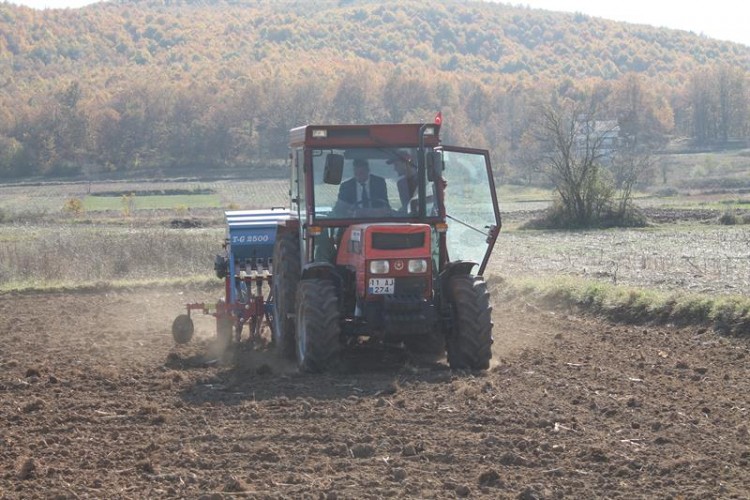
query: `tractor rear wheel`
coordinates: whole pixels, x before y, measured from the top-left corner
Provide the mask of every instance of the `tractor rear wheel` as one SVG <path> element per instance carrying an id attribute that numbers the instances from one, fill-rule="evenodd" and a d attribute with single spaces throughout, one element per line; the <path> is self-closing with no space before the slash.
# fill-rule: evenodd
<path id="1" fill-rule="evenodd" d="M 279 235 L 275 243 L 273 255 L 273 276 L 272 280 L 273 294 L 275 307 L 272 336 L 275 348 L 284 358 L 293 359 L 295 351 L 294 323 L 293 316 L 295 312 L 295 297 L 301 273 L 300 264 L 300 251 L 299 242 L 295 234 L 287 232 Z"/>
<path id="2" fill-rule="evenodd" d="M 194 325 L 192 320 L 188 314 L 181 314 L 176 317 L 172 325 L 172 334 L 174 339 L 177 344 L 186 344 L 191 340 L 194 332 Z"/>
<path id="3" fill-rule="evenodd" d="M 338 301 L 335 288 L 331 282 L 324 280 L 313 279 L 302 281 L 299 285 L 297 296 L 297 326 L 296 330 L 297 358 L 300 369 L 307 372 L 321 372 L 331 367 L 337 360 L 341 349 Z"/>
<path id="4" fill-rule="evenodd" d="M 492 330 L 491 308 L 486 283 L 482 277 L 467 275 L 458 275 L 450 278 L 448 284 L 448 290 L 453 312 L 453 324 L 447 340 L 448 361 L 451 368 L 456 369 L 483 370 L 489 368 L 491 356 Z"/>

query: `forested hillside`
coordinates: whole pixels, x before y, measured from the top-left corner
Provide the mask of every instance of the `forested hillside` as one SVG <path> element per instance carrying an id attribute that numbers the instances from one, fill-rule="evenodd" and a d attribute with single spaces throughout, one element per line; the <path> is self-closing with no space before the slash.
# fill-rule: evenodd
<path id="1" fill-rule="evenodd" d="M 573 98 L 586 92 L 597 95 L 607 116 L 659 142 L 672 135 L 687 136 L 700 146 L 750 137 L 749 94 L 750 47 L 713 40 L 689 33 L 485 2 L 438 0 L 412 1 L 327 0 L 315 2 L 284 0 L 117 0 L 75 9 L 37 11 L 0 2 L 0 176 L 15 177 L 155 168 L 260 166 L 284 157 L 288 128 L 309 122 L 393 122 L 430 120 L 437 110 L 444 112 L 446 140 L 491 148 L 499 174 L 520 175 L 516 157 L 539 103 L 555 95 Z"/>

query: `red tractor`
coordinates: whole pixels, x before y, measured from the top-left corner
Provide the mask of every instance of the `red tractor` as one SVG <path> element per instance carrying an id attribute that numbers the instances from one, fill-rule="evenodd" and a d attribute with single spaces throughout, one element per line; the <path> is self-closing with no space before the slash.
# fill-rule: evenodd
<path id="1" fill-rule="evenodd" d="M 431 124 L 353 125 L 309 125 L 290 130 L 291 166 L 291 218 L 279 222 L 273 253 L 272 295 L 274 300 L 272 339 L 277 350 L 297 362 L 302 371 L 325 371 L 337 362 L 344 346 L 368 341 L 401 345 L 419 355 L 441 356 L 445 354 L 452 369 L 487 370 L 491 359 L 492 327 L 490 298 L 483 274 L 500 229 L 500 217 L 488 151 L 444 146 L 439 141 L 440 122 Z"/>

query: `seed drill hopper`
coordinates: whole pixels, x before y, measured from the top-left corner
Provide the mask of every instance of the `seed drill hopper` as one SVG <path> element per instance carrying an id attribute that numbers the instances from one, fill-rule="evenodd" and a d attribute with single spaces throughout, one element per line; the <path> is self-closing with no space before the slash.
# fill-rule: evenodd
<path id="1" fill-rule="evenodd" d="M 217 276 L 225 281 L 224 296 L 215 303 L 190 303 L 186 305 L 186 313 L 176 317 L 172 326 L 172 336 L 179 345 L 189 342 L 194 334 L 194 324 L 191 315 L 195 312 L 215 316 L 217 340 L 226 346 L 233 342 L 240 342 L 245 325 L 249 326 L 249 340 L 255 343 L 263 341 L 261 332 L 265 324 L 273 332 L 273 300 L 271 282 L 273 274 L 273 253 L 278 222 L 289 218 L 290 213 L 286 208 L 265 210 L 241 210 L 225 211 L 226 227 L 226 237 L 223 247 L 224 251 L 215 257 L 214 268 Z"/>

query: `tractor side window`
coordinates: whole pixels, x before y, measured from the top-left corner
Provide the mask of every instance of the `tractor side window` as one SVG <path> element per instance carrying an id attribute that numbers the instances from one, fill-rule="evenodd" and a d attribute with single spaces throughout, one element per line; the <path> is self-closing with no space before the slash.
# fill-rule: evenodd
<path id="1" fill-rule="evenodd" d="M 328 150 L 324 151 L 313 151 L 313 166 L 312 170 L 313 176 L 314 202 L 315 217 L 322 218 L 330 218 L 336 199 L 339 188 L 339 184 L 330 184 L 325 182 L 325 164 L 327 155 L 343 155 L 343 150 Z M 346 173 L 344 168 L 344 179 Z"/>

